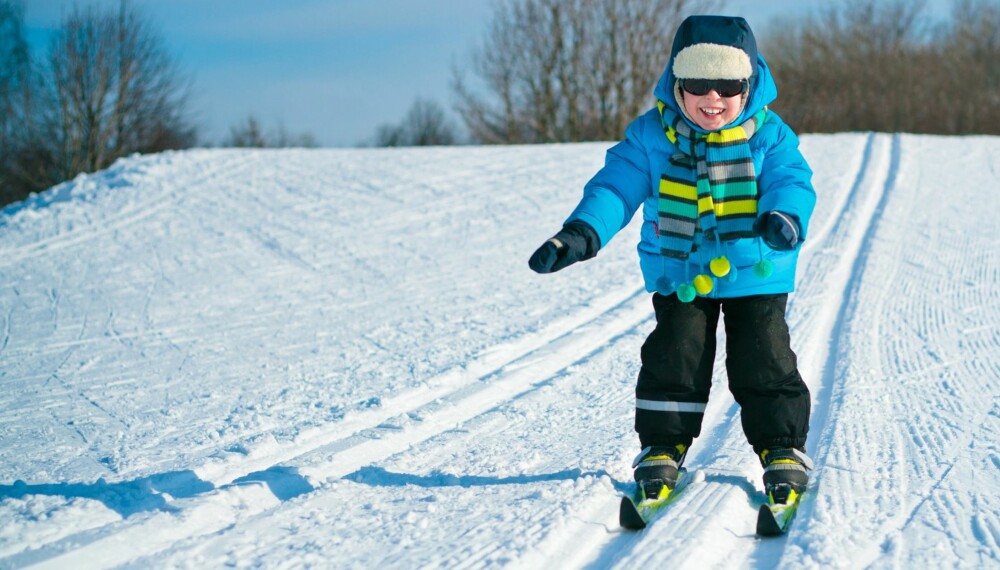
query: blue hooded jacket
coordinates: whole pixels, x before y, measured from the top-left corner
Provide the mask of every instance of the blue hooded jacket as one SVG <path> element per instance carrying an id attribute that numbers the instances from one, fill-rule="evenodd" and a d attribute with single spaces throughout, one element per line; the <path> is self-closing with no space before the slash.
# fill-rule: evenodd
<path id="1" fill-rule="evenodd" d="M 700 273 L 708 273 L 708 262 L 722 254 L 718 244 L 708 239 L 686 260 L 661 256 L 657 231 L 659 178 L 670 168 L 669 159 L 678 151 L 664 133 L 659 111 L 654 107 L 631 123 L 625 132 L 625 139 L 607 151 L 605 166 L 586 184 L 582 200 L 566 221 L 583 221 L 594 229 L 603 248 L 614 235 L 628 224 L 636 211 L 642 206 L 644 220 L 638 250 L 647 291 L 668 295 Z M 815 203 L 815 193 L 811 183 L 812 172 L 798 148 L 798 137 L 776 114 L 769 110 L 764 123 L 749 141 L 758 183 L 758 216 L 777 210 L 795 216 L 800 224 L 800 244 L 790 251 L 774 251 L 760 238 L 746 238 L 724 242 L 725 254 L 736 271 L 736 280 L 717 279 L 715 288 L 705 296 L 718 298 L 793 292 L 798 250 L 808 234 L 808 225 Z M 765 60 L 758 54 L 749 28 L 744 19 L 714 16 L 692 16 L 681 25 L 675 38 L 671 57 L 653 95 L 686 120 L 689 126 L 699 132 L 706 132 L 688 119 L 678 106 L 674 93 L 673 62 L 680 50 L 695 43 L 708 43 L 738 47 L 757 60 L 743 112 L 728 127 L 741 124 L 776 99 L 777 89 Z M 762 257 L 773 262 L 774 274 L 762 278 L 752 268 Z"/>

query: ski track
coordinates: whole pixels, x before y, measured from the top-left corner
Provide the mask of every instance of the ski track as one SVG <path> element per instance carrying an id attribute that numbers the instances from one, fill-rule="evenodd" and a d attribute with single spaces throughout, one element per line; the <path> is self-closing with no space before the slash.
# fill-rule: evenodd
<path id="1" fill-rule="evenodd" d="M 990 251 L 974 244 L 991 238 L 964 231 L 947 222 L 965 198 L 963 190 L 979 187 L 988 180 L 952 182 L 964 163 L 983 156 L 981 150 L 969 156 L 952 151 L 931 161 L 919 161 L 920 152 L 896 151 L 898 173 L 879 207 L 879 223 L 868 233 L 856 273 L 857 291 L 845 308 L 845 330 L 837 353 L 831 417 L 819 443 L 822 471 L 817 499 L 804 511 L 806 527 L 791 552 L 817 568 L 832 564 L 850 567 L 939 564 L 934 558 L 943 556 L 959 566 L 990 566 L 998 563 L 994 537 L 970 532 L 975 523 L 956 518 L 957 513 L 972 512 L 975 501 L 986 499 L 969 482 L 976 474 L 993 470 L 983 453 L 974 453 L 978 433 L 996 431 L 996 389 L 990 385 L 998 377 L 997 336 L 951 337 L 948 331 L 966 327 L 955 308 L 989 303 L 995 293 L 976 284 L 996 281 L 996 259 L 969 259 L 966 254 Z M 856 511 L 869 515 L 852 522 L 853 532 L 824 540 L 819 538 L 826 520 L 847 519 Z M 992 196 L 984 202 L 977 196 L 977 211 L 961 213 L 989 228 L 988 213 L 998 201 Z M 958 193 L 935 208 L 920 208 L 934 199 L 926 179 Z M 934 147 L 935 137 L 905 137 L 898 143 L 901 148 L 917 151 Z M 978 513 L 993 525 L 996 519 L 996 498 L 989 498 Z M 938 232 L 950 233 L 955 245 L 947 247 Z M 988 321 L 990 313 L 971 315 L 973 321 Z M 971 399 L 964 394 L 978 392 L 993 398 Z M 939 254 L 930 260 L 927 252 Z"/>
<path id="2" fill-rule="evenodd" d="M 431 388 L 413 390 L 399 397 L 380 402 L 375 412 L 350 416 L 341 424 L 332 425 L 332 430 L 304 431 L 292 446 L 259 445 L 245 453 L 244 459 L 227 457 L 220 461 L 210 461 L 193 473 L 197 481 L 223 486 L 238 478 L 246 478 L 254 468 L 275 467 L 275 463 L 284 459 L 296 458 L 338 439 L 345 441 L 347 450 L 356 454 L 372 447 L 358 445 L 366 442 L 370 436 L 361 434 L 366 430 L 374 430 L 392 416 L 415 414 L 429 402 L 439 402 L 460 391 L 455 386 L 468 385 L 470 380 L 476 384 L 490 387 L 481 391 L 487 393 L 502 384 L 508 392 L 500 391 L 501 398 L 525 388 L 531 375 L 519 374 L 515 382 L 496 380 L 476 383 L 476 378 L 489 377 L 505 366 L 543 348 L 552 349 L 554 340 L 569 335 L 605 312 L 624 302 L 635 301 L 638 294 L 635 290 L 628 292 L 617 292 L 594 299 L 587 304 L 596 307 L 595 311 L 576 311 L 536 334 L 530 334 L 509 344 L 493 346 L 479 358 L 424 384 Z M 73 546 L 86 545 L 70 551 L 68 558 L 93 555 L 93 562 L 99 566 L 109 562 L 104 557 L 113 549 L 101 550 L 108 544 L 136 544 L 126 537 L 148 534 L 149 528 L 160 528 L 171 519 L 164 514 L 158 513 L 144 520 L 127 521 L 105 529 L 91 530 L 12 559 L 17 564 L 48 560 L 50 556 Z M 196 513 L 208 510 L 224 499 L 209 495 L 162 505 L 165 511 L 183 506 L 182 513 Z M 201 516 L 182 516 L 180 527 L 192 535 L 218 530 L 214 525 L 205 526 Z M 495 396 L 482 400 L 475 385 L 470 385 L 470 394 L 461 396 L 488 408 L 495 405 Z M 589 332 L 590 343 L 606 341 L 607 327 Z M 632 310 L 632 319 L 649 319 L 648 309 Z M 247 491 L 223 487 L 215 495 L 237 495 Z M 153 551 L 170 543 L 147 541 L 146 551 Z M 572 352 L 565 349 L 559 359 L 548 358 L 549 362 L 559 362 Z M 362 453 L 363 460 L 355 460 L 359 466 L 373 458 Z M 261 506 L 266 508 L 272 502 L 259 497 Z M 429 423 L 432 431 L 416 438 L 432 435 L 437 428 Z M 47 562 L 58 565 L 63 558 L 58 557 Z M 398 432 L 412 438 L 415 432 Z M 115 564 L 128 560 L 119 555 Z M 176 531 L 162 536 L 177 537 Z M 223 519 L 231 525 L 232 515 Z M 403 443 L 394 445 L 410 445 L 407 438 Z"/>
<path id="3" fill-rule="evenodd" d="M 151 350 L 173 355 L 164 384 L 184 389 L 185 369 L 224 357 L 192 352 L 191 325 L 217 318 L 211 314 L 165 322 L 155 307 L 179 294 L 180 268 L 219 267 L 228 276 L 293 284 L 356 271 L 356 294 L 322 292 L 348 319 L 385 302 L 372 285 L 387 282 L 411 291 L 411 302 L 436 307 L 437 291 L 452 290 L 456 264 L 480 264 L 481 229 L 511 224 L 511 215 L 448 199 L 463 184 L 560 187 L 567 181 L 552 171 L 580 153 L 570 145 L 552 145 L 547 163 L 531 147 L 504 149 L 506 160 L 492 157 L 493 149 L 471 149 L 456 163 L 450 150 L 401 155 L 394 172 L 412 172 L 430 159 L 451 160 L 455 168 L 418 171 L 417 185 L 346 159 L 325 169 L 341 179 L 353 207 L 345 211 L 317 209 L 315 189 L 325 184 L 307 154 L 285 153 L 283 161 L 269 161 L 267 153 L 239 154 L 200 174 L 220 191 L 147 192 L 102 225 L 54 230 L 54 235 L 7 250 L 0 271 L 157 224 L 166 240 L 189 234 L 212 236 L 269 259 L 267 266 L 233 260 L 229 249 L 208 244 L 199 262 L 184 250 L 168 260 L 158 248 L 148 260 L 136 298 L 138 316 L 116 313 L 109 300 L 103 326 L 87 326 L 92 316 L 64 297 L 73 280 L 44 290 L 50 334 L 48 384 L 43 408 L 62 424 L 67 401 L 79 401 L 107 420 L 65 426 L 94 451 L 110 445 L 94 424 L 116 432 L 114 453 L 80 472 L 112 472 L 79 496 L 66 485 L 68 506 L 54 506 L 27 549 L 0 541 L 0 566 L 59 568 L 329 565 L 332 555 L 342 567 L 480 568 L 489 566 L 627 568 L 671 562 L 678 567 L 895 567 L 917 565 L 991 566 L 999 564 L 1000 499 L 975 490 L 977 481 L 993 489 L 1000 463 L 996 378 L 1000 376 L 1000 304 L 992 287 L 1000 278 L 1000 259 L 988 233 L 970 234 L 951 220 L 968 216 L 986 228 L 1000 201 L 996 196 L 970 215 L 973 190 L 996 184 L 995 173 L 981 169 L 1000 155 L 997 143 L 973 152 L 956 143 L 939 156 L 940 138 L 873 134 L 803 137 L 803 147 L 814 166 L 820 200 L 799 265 L 799 290 L 791 296 L 788 317 L 800 369 L 814 396 L 809 452 L 817 462 L 811 489 L 788 536 L 761 541 L 753 535 L 762 471 L 743 437 L 719 352 L 704 428 L 687 459 L 692 481 L 664 518 L 637 534 L 617 527 L 617 507 L 637 445 L 630 425 L 639 348 L 654 321 L 646 292 L 634 289 L 638 274 L 608 280 L 606 272 L 633 264 L 625 234 L 594 262 L 545 279 L 571 302 L 537 314 L 544 326 L 524 327 L 524 319 L 483 338 L 474 319 L 468 340 L 460 327 L 440 329 L 457 336 L 456 363 L 434 356 L 373 399 L 338 412 L 333 420 L 303 416 L 287 436 L 281 409 L 231 408 L 234 432 L 190 450 L 181 470 L 167 458 L 145 462 L 157 475 L 117 483 L 134 453 L 126 437 L 142 420 L 107 404 L 107 393 L 79 380 L 106 377 L 118 394 L 137 389 L 142 367 L 102 373 L 116 353 L 90 350 L 111 341 L 120 355 Z M 236 284 L 228 303 L 260 289 L 276 306 L 253 311 L 230 326 L 237 338 L 273 337 L 285 343 L 269 360 L 294 359 L 310 346 L 310 339 L 273 333 L 273 321 L 294 322 L 322 305 L 296 307 L 265 289 Z M 410 240 L 351 222 L 348 217 L 405 197 L 380 223 L 407 229 L 414 205 L 402 192 L 412 191 L 428 204 L 421 212 L 431 239 L 461 240 L 464 253 L 444 261 Z M 0 359 L 30 356 L 20 315 L 35 302 L 17 289 L 0 299 L 4 319 Z M 383 355 L 412 351 L 406 332 L 375 320 L 352 345 Z M 115 517 L 81 496 L 135 493 Z M 963 190 L 957 199 L 921 209 L 936 197 L 930 179 Z M 319 224 L 338 255 L 316 250 L 314 238 L 296 225 Z M 362 245 L 380 239 L 405 255 L 387 263 Z M 560 211 L 526 192 L 502 203 Z M 226 179 L 245 170 L 253 174 L 246 184 L 273 192 L 248 194 Z M 283 370 L 285 378 L 309 380 L 308 361 Z M 506 165 L 518 156 L 532 156 L 533 168 L 513 174 Z M 526 310 L 500 296 L 497 311 Z M 185 208 L 193 215 L 172 223 L 167 213 Z M 433 336 L 441 317 L 418 323 Z M 478 337 L 487 339 L 473 354 L 460 358 Z M 578 175 L 585 180 L 595 160 L 585 159 Z M 0 400 L 15 418 L 33 416 Z M 356 378 L 370 373 L 359 363 L 348 372 Z M 64 523 L 73 511 L 84 518 L 73 526 Z M 206 307 L 226 316 L 225 304 Z M 19 481 L 5 492 L 29 488 Z"/>
<path id="4" fill-rule="evenodd" d="M 498 366 L 490 363 L 472 362 L 472 368 L 493 369 L 470 376 L 479 382 L 456 389 L 450 386 L 444 391 L 433 391 L 386 403 L 387 413 L 368 415 L 333 432 L 311 438 L 308 444 L 239 463 L 239 469 L 212 473 L 216 480 L 233 481 L 240 472 L 243 479 L 254 479 L 248 469 L 265 465 L 264 473 L 280 473 L 285 479 L 284 485 L 299 483 L 302 492 L 324 481 L 333 482 L 367 465 L 371 465 L 473 419 L 542 385 L 562 370 L 600 348 L 608 339 L 625 334 L 650 318 L 644 293 L 634 292 L 623 301 L 608 309 L 598 309 L 597 315 L 575 316 L 580 321 L 561 326 L 557 332 L 546 331 L 541 342 L 531 338 L 508 350 L 509 358 Z M 256 489 L 248 489 L 247 485 L 223 485 L 216 491 L 188 500 L 165 505 L 166 509 L 176 508 L 189 515 L 181 517 L 160 513 L 136 521 L 113 525 L 104 536 L 95 537 L 96 531 L 88 531 L 86 536 L 74 536 L 24 557 L 14 557 L 15 565 L 35 562 L 39 568 L 59 568 L 82 556 L 95 567 L 111 567 L 164 550 L 180 538 L 188 539 L 217 532 L 262 514 L 280 504 L 272 492 L 276 483 L 269 483 L 270 493 L 259 482 Z M 403 429 L 382 426 L 389 418 L 388 414 L 405 417 L 416 415 L 421 419 Z M 210 513 L 215 520 L 207 524 L 201 513 Z M 287 467 L 276 463 L 280 458 L 295 465 Z M 63 552 L 67 544 L 74 545 L 72 550 Z M 374 436 L 365 430 L 379 430 Z"/>

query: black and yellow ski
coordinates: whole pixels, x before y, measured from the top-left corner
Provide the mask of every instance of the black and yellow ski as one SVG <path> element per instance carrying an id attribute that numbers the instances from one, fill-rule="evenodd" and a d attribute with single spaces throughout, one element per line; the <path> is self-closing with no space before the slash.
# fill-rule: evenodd
<path id="1" fill-rule="evenodd" d="M 801 495 L 792 490 L 785 503 L 775 503 L 773 497 L 769 497 L 769 502 L 760 506 L 755 533 L 760 536 L 779 536 L 786 533 L 801 501 Z"/>
<path id="2" fill-rule="evenodd" d="M 620 525 L 625 529 L 634 530 L 642 530 L 668 506 L 674 501 L 687 485 L 690 477 L 686 470 L 682 468 L 678 474 L 678 479 L 674 489 L 663 492 L 656 498 L 645 498 L 642 488 L 636 484 L 629 494 L 622 497 L 619 514 Z"/>

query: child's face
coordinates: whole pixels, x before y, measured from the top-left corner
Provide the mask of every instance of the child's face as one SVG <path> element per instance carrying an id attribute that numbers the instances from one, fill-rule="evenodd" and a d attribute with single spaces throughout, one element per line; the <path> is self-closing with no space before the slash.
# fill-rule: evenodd
<path id="1" fill-rule="evenodd" d="M 740 113 L 742 106 L 742 94 L 738 94 L 732 97 L 722 97 L 713 89 L 704 95 L 698 96 L 682 90 L 684 105 L 687 114 L 695 121 L 698 126 L 707 131 L 717 131 L 732 122 Z"/>

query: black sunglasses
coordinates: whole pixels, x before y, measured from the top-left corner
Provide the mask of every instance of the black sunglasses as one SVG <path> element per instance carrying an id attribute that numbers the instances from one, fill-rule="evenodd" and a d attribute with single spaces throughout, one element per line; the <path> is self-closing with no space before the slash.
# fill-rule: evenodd
<path id="1" fill-rule="evenodd" d="M 720 97 L 733 97 L 747 92 L 749 88 L 748 80 L 744 79 L 732 80 L 734 79 L 721 79 L 717 80 L 707 79 L 680 79 L 680 86 L 682 90 L 696 96 L 702 96 L 708 94 L 711 90 L 715 90 Z"/>

